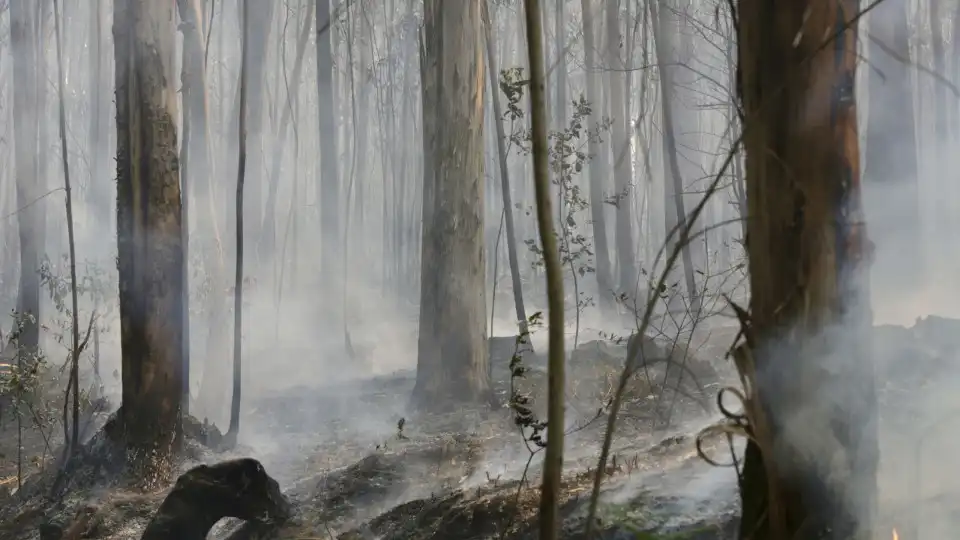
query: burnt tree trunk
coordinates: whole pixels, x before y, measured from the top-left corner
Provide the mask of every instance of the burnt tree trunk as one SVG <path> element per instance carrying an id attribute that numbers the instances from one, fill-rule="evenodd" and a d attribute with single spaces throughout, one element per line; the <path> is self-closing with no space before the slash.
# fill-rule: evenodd
<path id="1" fill-rule="evenodd" d="M 742 365 L 753 359 L 755 386 L 747 405 L 755 438 L 748 442 L 743 473 L 741 538 L 868 538 L 876 500 L 876 471 L 878 460 L 875 381 L 867 337 L 870 319 L 865 272 L 871 250 L 861 210 L 855 94 L 857 0 L 803 1 L 781 6 L 759 0 L 739 0 L 739 80 L 745 119 L 746 182 L 749 211 L 747 244 L 751 295 L 747 344 L 736 352 Z"/>
<path id="2" fill-rule="evenodd" d="M 176 26 L 174 3 L 145 0 L 116 0 L 114 6 L 114 35 L 116 70 L 117 138 L 117 230 L 122 363 L 122 389 L 121 420 L 129 456 L 144 470 L 164 476 L 172 472 L 169 459 L 181 420 L 183 313 L 183 251 L 181 229 L 181 200 L 177 146 L 175 74 L 172 65 Z"/>

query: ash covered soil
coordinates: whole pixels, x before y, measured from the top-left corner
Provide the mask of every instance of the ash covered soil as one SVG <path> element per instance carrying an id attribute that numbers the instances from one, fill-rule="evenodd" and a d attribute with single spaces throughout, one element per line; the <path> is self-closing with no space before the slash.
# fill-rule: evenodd
<path id="1" fill-rule="evenodd" d="M 413 371 L 402 371 L 325 387 L 297 387 L 251 399 L 244 409 L 244 435 L 236 449 L 221 453 L 191 441 L 181 466 L 183 472 L 196 465 L 244 456 L 257 457 L 293 504 L 293 516 L 281 527 L 261 527 L 227 517 L 215 526 L 209 537 L 219 539 L 466 540 L 535 538 L 542 452 L 531 452 L 514 422 L 512 410 L 453 411 L 443 416 L 404 416 L 414 379 Z M 722 539 L 735 537 L 738 502 L 735 470 L 710 466 L 696 455 L 695 438 L 698 431 L 717 420 L 714 399 L 717 389 L 734 381 L 724 354 L 736 332 L 720 332 L 687 363 L 690 375 L 680 378 L 661 363 L 639 371 L 628 387 L 628 396 L 618 420 L 611 459 L 605 472 L 599 514 L 603 538 L 653 538 Z M 169 486 L 146 492 L 129 487 L 123 479 L 102 468 L 86 466 L 59 480 L 55 464 L 33 471 L 18 493 L 0 493 L 0 539 L 36 539 L 45 524 L 77 525 L 74 538 L 137 539 L 168 492 Z M 930 400 L 937 392 L 931 383 L 960 347 L 960 322 L 932 317 L 910 328 L 877 326 L 877 362 L 880 379 L 882 431 L 896 432 L 897 436 L 882 436 L 883 468 L 904 472 L 904 429 L 918 429 L 917 415 L 924 416 L 911 390 L 921 386 Z M 574 538 L 582 531 L 606 419 L 599 410 L 608 401 L 625 356 L 625 346 L 592 341 L 575 350 L 568 363 L 568 419 L 561 503 L 565 538 Z M 504 404 L 511 386 L 508 365 L 513 343 L 491 342 L 495 389 Z M 887 518 L 894 522 L 911 514 L 911 495 L 882 484 L 900 485 L 886 473 L 881 481 Z M 532 396 L 535 413 L 544 406 L 545 370 L 541 358 L 525 360 L 530 372 L 515 384 Z M 729 463 L 732 455 L 726 439 L 710 439 L 704 450 L 718 461 Z"/>

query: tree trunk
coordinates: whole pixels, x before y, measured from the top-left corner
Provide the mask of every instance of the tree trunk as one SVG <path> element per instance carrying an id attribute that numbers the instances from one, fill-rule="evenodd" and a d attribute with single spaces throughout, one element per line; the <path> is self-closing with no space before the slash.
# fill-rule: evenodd
<path id="1" fill-rule="evenodd" d="M 625 104 L 624 71 L 625 67 L 620 55 L 620 43 L 621 37 L 617 2 L 606 1 L 607 43 L 607 76 L 609 92 L 609 107 L 612 124 L 612 156 L 614 167 L 614 178 L 618 203 L 616 207 L 616 254 L 619 273 L 619 292 L 633 299 L 638 284 L 637 279 L 635 248 L 632 238 L 632 212 L 631 163 Z"/>
<path id="2" fill-rule="evenodd" d="M 244 234 L 245 242 L 250 243 L 251 251 L 254 256 L 250 262 L 255 273 L 259 267 L 259 256 L 257 252 L 257 242 L 260 238 L 259 229 L 262 222 L 263 202 L 264 153 L 263 148 L 264 141 L 263 130 L 264 118 L 266 113 L 265 84 L 264 76 L 269 46 L 274 2 L 255 1 L 250 5 L 249 52 L 249 63 L 244 82 L 247 89 L 247 120 L 246 151 L 249 158 L 244 197 Z"/>
<path id="3" fill-rule="evenodd" d="M 483 100 L 484 70 L 480 2 L 425 1 L 421 68 L 423 104 L 424 170 L 420 308 L 417 379 L 412 402 L 417 406 L 433 409 L 445 408 L 451 403 L 474 403 L 491 399 L 485 331 L 485 282 L 483 212 Z"/>
<path id="4" fill-rule="evenodd" d="M 182 268 L 183 290 L 185 296 L 182 306 L 183 312 L 181 316 L 184 327 L 183 351 L 182 352 L 183 369 L 181 400 L 184 415 L 189 414 L 190 408 L 190 314 L 189 304 L 190 274 L 189 264 L 190 250 L 190 218 L 189 205 L 192 198 L 190 190 L 191 182 L 196 176 L 209 177 L 206 149 L 198 148 L 194 140 L 193 128 L 198 89 L 201 93 L 201 108 L 203 104 L 203 87 L 196 84 L 198 80 L 202 83 L 203 61 L 201 15 L 196 1 L 178 0 L 177 4 L 182 22 L 181 29 L 184 34 L 181 68 L 181 89 L 185 105 L 182 118 L 182 141 L 179 158 L 182 201 L 181 210 L 181 225 L 182 243 L 184 255 Z M 196 163 L 201 171 L 200 175 L 195 174 L 193 167 Z M 204 142 L 208 139 L 201 134 L 197 139 Z M 197 155 L 199 159 L 193 159 L 192 155 Z M 198 124 L 203 125 L 202 119 Z"/>
<path id="5" fill-rule="evenodd" d="M 188 215 L 187 202 L 192 199 L 207 202 L 202 210 L 198 208 L 193 214 L 198 218 L 194 236 L 199 242 L 197 251 L 202 254 L 203 264 L 209 280 L 209 292 L 206 296 L 205 313 L 208 328 L 195 412 L 216 419 L 225 393 L 224 372 L 226 343 L 227 306 L 224 291 L 228 288 L 218 216 L 218 206 L 214 180 L 217 176 L 213 155 L 206 75 L 206 47 L 209 28 L 204 27 L 203 0 L 177 0 L 184 38 L 181 83 L 184 107 L 181 169 L 184 216 Z M 189 229 L 187 220 L 181 225 L 184 238 L 185 270 L 184 291 L 188 292 Z M 189 305 L 185 300 L 184 307 L 185 334 L 184 339 L 185 355 L 189 353 L 190 337 Z M 189 356 L 184 357 L 184 400 L 189 397 L 190 385 Z M 184 401 L 185 413 L 189 408 L 189 402 Z"/>
<path id="6" fill-rule="evenodd" d="M 538 0 L 526 0 L 524 4 L 528 43 L 528 55 L 530 75 L 531 143 L 537 218 L 547 284 L 548 308 L 548 425 L 561 428 L 549 430 L 543 468 L 539 522 L 539 540 L 557 540 L 560 528 L 559 501 L 563 465 L 565 390 L 564 307 L 563 278 L 551 205 L 549 166 L 548 128 L 544 66 L 543 42 L 540 30 L 540 6 Z"/>
<path id="7" fill-rule="evenodd" d="M 341 252 L 338 245 L 341 238 L 340 208 L 341 202 L 338 167 L 337 132 L 335 116 L 338 109 L 334 79 L 333 52 L 333 21 L 331 17 L 331 0 L 317 0 L 316 10 L 317 62 L 319 106 L 318 104 L 321 172 L 318 191 L 320 199 L 321 245 L 321 280 L 325 284 L 324 297 L 324 310 L 329 316 L 327 328 L 341 328 L 340 293 L 343 287 L 340 263 Z"/>
<path id="8" fill-rule="evenodd" d="M 556 95 L 553 105 L 553 119 L 556 131 L 566 130 L 566 121 L 568 72 L 566 48 L 566 32 L 564 6 L 566 0 L 555 0 L 554 25 L 554 45 L 556 52 L 555 62 L 548 67 L 554 71 L 555 79 L 555 89 Z M 558 212 L 562 213 L 562 210 L 558 208 Z"/>
<path id="9" fill-rule="evenodd" d="M 875 286 L 891 290 L 915 287 L 922 282 L 923 260 L 918 183 L 918 159 L 915 148 L 916 134 L 916 120 L 913 113 L 913 96 L 911 67 L 902 60 L 910 58 L 907 4 L 904 0 L 887 0 L 871 11 L 869 53 L 872 69 L 868 70 L 869 98 L 869 116 L 865 143 L 866 171 L 869 182 L 865 187 L 865 195 L 871 215 L 873 234 L 883 240 L 876 256 L 882 261 L 874 272 Z"/>
<path id="10" fill-rule="evenodd" d="M 677 98 L 679 87 L 674 77 L 678 69 L 687 69 L 680 65 L 676 39 L 680 27 L 675 5 L 669 5 L 668 0 L 657 0 L 651 7 L 653 14 L 654 43 L 660 70 L 662 121 L 662 133 L 664 172 L 665 233 L 668 253 L 672 251 L 680 239 L 680 231 L 685 227 L 686 215 L 684 196 L 684 179 L 678 152 L 677 134 L 684 128 L 675 122 L 674 113 L 685 106 Z M 681 246 L 681 256 L 689 304 L 679 303 L 680 297 L 672 290 L 670 294 L 670 309 L 686 305 L 694 315 L 699 311 L 700 300 L 694 276 L 693 260 L 690 243 L 694 241 L 692 228 L 688 245 Z M 676 269 L 667 269 L 672 273 Z"/>
<path id="11" fill-rule="evenodd" d="M 942 0 L 929 0 L 928 9 L 929 22 L 931 30 L 931 45 L 933 60 L 933 71 L 940 76 L 946 76 L 946 46 L 943 31 L 944 23 L 947 17 Z M 939 81 L 934 81 L 934 90 L 935 94 L 934 109 L 936 135 L 938 141 L 945 141 L 949 134 L 949 117 L 947 113 L 948 89 L 946 85 Z M 870 21 L 877 20 L 874 16 Z"/>
<path id="12" fill-rule="evenodd" d="M 103 14 L 102 0 L 96 0 L 88 6 L 90 17 L 90 37 L 88 41 L 89 69 L 90 122 L 86 149 L 90 164 L 87 188 L 88 206 L 93 209 L 92 222 L 87 232 L 87 241 L 83 243 L 88 246 L 98 246 L 97 239 L 107 237 L 108 231 L 113 232 L 111 194 L 111 183 L 105 178 L 101 145 L 107 142 L 104 130 L 102 89 L 105 85 L 102 62 L 102 50 L 103 46 L 102 29 Z M 99 342 L 99 326 L 95 324 L 93 337 L 94 353 L 94 375 L 96 383 L 94 399 L 99 398 L 102 384 L 100 369 Z M 105 260 L 104 253 L 95 253 L 93 259 L 100 261 Z M 99 313 L 100 306 L 98 301 L 94 308 Z"/>
<path id="13" fill-rule="evenodd" d="M 528 327 L 523 295 L 516 244 L 516 236 L 511 189 L 505 144 L 506 136 L 502 121 L 502 107 L 500 102 L 498 78 L 499 74 L 496 43 L 492 34 L 494 25 L 493 13 L 489 7 L 489 0 L 481 0 L 486 19 L 484 23 L 488 71 L 495 130 L 504 214 L 505 230 L 516 316 L 521 334 L 527 333 Z"/>
<path id="14" fill-rule="evenodd" d="M 71 367 L 68 388 L 73 387 L 72 407 L 71 437 L 66 441 L 71 457 L 79 450 L 80 441 L 79 434 L 80 391 L 79 380 L 79 360 L 80 356 L 78 292 L 76 265 L 76 249 L 73 208 L 73 196 L 69 164 L 69 155 L 67 139 L 65 92 L 66 83 L 63 52 L 63 34 L 58 0 L 53 0 L 53 9 L 57 66 L 58 96 L 58 122 L 61 147 L 61 159 L 64 182 L 66 227 L 68 235 L 68 243 L 71 302 L 70 308 L 71 322 Z M 64 414 L 63 422 L 67 422 Z M 66 425 L 64 431 L 66 436 Z"/>
<path id="15" fill-rule="evenodd" d="M 21 324 L 17 339 L 23 358 L 27 358 L 36 352 L 39 345 L 40 297 L 40 280 L 39 271 L 45 224 L 44 203 L 37 203 L 44 190 L 44 179 L 39 175 L 38 148 L 38 118 L 41 114 L 38 102 L 38 95 L 42 90 L 37 85 L 37 64 L 44 61 L 37 49 L 37 26 L 35 6 L 31 0 L 12 0 L 10 4 L 10 26 L 15 86 L 13 94 L 14 118 L 14 137 L 16 172 L 17 217 L 20 251 L 20 270 L 17 303 L 16 308 L 19 319 L 14 325 Z"/>
<path id="16" fill-rule="evenodd" d="M 87 147 L 90 163 L 90 178 L 88 186 L 89 205 L 93 208 L 94 223 L 89 233 L 91 242 L 104 237 L 108 231 L 112 232 L 111 203 L 113 196 L 110 183 L 104 176 L 101 144 L 106 144 L 102 117 L 103 103 L 101 89 L 105 86 L 102 53 L 103 44 L 102 31 L 103 12 L 101 6 L 103 0 L 96 0 L 89 5 L 91 36 L 89 42 L 89 72 L 90 120 Z"/>
<path id="17" fill-rule="evenodd" d="M 189 179 L 190 195 L 212 199 L 215 195 L 209 190 L 214 176 L 210 144 L 210 133 L 207 91 L 205 50 L 207 30 L 203 25 L 205 0 L 177 0 L 179 15 L 182 22 L 183 42 L 181 84 L 185 108 L 184 121 L 184 131 L 189 130 L 189 140 L 187 132 L 183 134 L 184 143 L 189 159 L 180 165 L 185 169 L 189 166 Z M 216 233 L 216 205 L 210 203 L 210 209 L 195 213 L 203 219 L 197 228 L 205 235 L 214 234 L 214 244 L 210 246 L 211 255 L 220 254 L 220 240 Z"/>
<path id="18" fill-rule="evenodd" d="M 45 0 L 33 3 L 37 14 L 35 19 L 36 59 L 35 73 L 36 77 L 36 113 L 34 120 L 37 124 L 38 141 L 37 172 L 39 181 L 38 188 L 38 196 L 42 196 L 49 191 L 48 174 L 49 160 L 42 158 L 52 150 L 50 144 L 50 129 L 51 125 L 48 107 L 48 93 L 49 81 L 48 77 L 46 47 L 47 23 L 50 7 L 52 2 Z M 45 257 L 44 251 L 51 249 L 47 244 L 48 214 L 44 209 L 39 216 L 41 226 L 35 238 L 39 250 L 41 263 Z M 63 253 L 62 244 L 62 235 L 58 234 L 54 237 L 61 244 L 52 249 L 56 253 Z M 53 230 L 62 231 L 61 225 L 57 223 Z M 39 204 L 40 208 L 45 208 L 44 204 Z M 56 212 L 55 217 L 60 214 Z"/>
<path id="19" fill-rule="evenodd" d="M 271 260 L 275 254 L 276 246 L 276 198 L 278 189 L 283 152 L 289 131 L 288 127 L 298 99 L 304 57 L 312 26 L 311 18 L 317 0 L 308 0 L 307 6 L 307 18 L 303 23 L 302 29 L 297 42 L 296 54 L 287 97 L 282 106 L 278 137 L 273 146 L 273 158 L 268 179 L 269 185 L 266 206 L 259 241 L 258 253 L 267 260 Z"/>
<path id="20" fill-rule="evenodd" d="M 183 322 L 181 207 L 177 149 L 177 110 L 172 61 L 176 29 L 174 4 L 149 0 L 115 0 L 113 26 L 116 65 L 117 143 L 117 227 L 122 363 L 122 393 L 121 420 L 129 454 L 137 465 L 165 477 L 173 471 L 170 457 L 180 424 Z"/>
<path id="21" fill-rule="evenodd" d="M 876 469 L 878 460 L 875 382 L 867 338 L 870 320 L 865 273 L 870 249 L 861 212 L 854 82 L 856 65 L 856 0 L 804 1 L 786 6 L 758 0 L 739 0 L 739 86 L 745 113 L 745 136 L 751 311 L 747 345 L 736 352 L 742 366 L 753 360 L 756 395 L 748 396 L 747 410 L 755 438 L 748 442 L 743 473 L 741 538 L 872 538 L 869 530 L 876 502 Z"/>
<path id="22" fill-rule="evenodd" d="M 234 308 L 233 340 L 232 385 L 229 425 L 225 438 L 226 444 L 230 447 L 235 446 L 240 431 L 240 410 L 242 395 L 242 325 L 244 277 L 245 199 L 245 183 L 247 171 L 247 128 L 248 124 L 247 87 L 249 70 L 251 66 L 250 48 L 253 36 L 254 23 L 252 17 L 257 13 L 251 10 L 249 0 L 241 0 L 241 67 L 238 130 L 238 163 L 235 201 L 236 223 L 235 227 L 236 241 L 235 277 L 233 286 Z"/>
<path id="23" fill-rule="evenodd" d="M 606 157 L 601 154 L 602 146 L 597 137 L 588 137 L 588 151 L 591 157 L 589 164 L 589 182 L 592 226 L 594 238 L 596 275 L 598 290 L 600 311 L 603 316 L 613 315 L 615 308 L 615 288 L 613 284 L 610 264 L 609 241 L 607 236 L 605 190 L 609 169 Z M 586 98 L 594 112 L 588 117 L 588 132 L 597 133 L 599 121 L 603 114 L 602 98 L 598 80 L 600 76 L 597 68 L 596 55 L 597 41 L 595 34 L 597 24 L 593 21 L 596 4 L 594 0 L 581 0 L 584 51 Z"/>

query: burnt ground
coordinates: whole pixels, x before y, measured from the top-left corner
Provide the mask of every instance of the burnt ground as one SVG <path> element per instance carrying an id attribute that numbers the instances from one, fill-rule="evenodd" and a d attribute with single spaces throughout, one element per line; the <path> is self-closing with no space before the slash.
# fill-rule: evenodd
<path id="1" fill-rule="evenodd" d="M 210 537 L 233 540 L 314 538 L 410 540 L 534 538 L 541 453 L 530 454 L 508 410 L 454 412 L 444 416 L 406 418 L 401 431 L 397 427 L 413 385 L 413 373 L 402 371 L 328 388 L 293 388 L 249 402 L 245 411 L 245 440 L 232 452 L 214 452 L 192 443 L 182 468 L 249 454 L 260 459 L 294 504 L 294 517 L 282 528 L 265 532 L 228 518 L 220 523 Z M 694 435 L 716 417 L 702 409 L 696 389 L 687 380 L 684 395 L 662 390 L 663 365 L 652 367 L 653 384 L 639 376 L 631 382 L 604 482 L 599 515 L 606 538 L 732 538 L 738 501 L 733 470 L 709 466 L 695 455 Z M 944 377 L 960 348 L 960 321 L 930 318 L 912 328 L 878 327 L 875 351 L 881 380 L 883 469 L 881 481 L 885 521 L 904 530 L 916 515 L 910 470 L 918 435 L 929 422 L 928 406 L 947 414 L 952 408 L 943 401 L 957 379 Z M 46 498 L 57 470 L 49 464 L 35 467 L 20 493 L 0 496 L 0 539 L 38 539 L 40 524 L 52 521 L 70 523 L 79 511 L 94 515 L 78 538 L 136 539 L 167 491 L 143 492 L 106 473 L 79 472 L 62 497 Z M 594 419 L 596 410 L 605 402 L 622 359 L 619 347 L 589 343 L 571 361 L 565 472 L 561 501 L 567 538 L 582 527 L 605 418 Z M 950 523 L 947 517 L 960 507 L 935 473 L 927 473 L 920 494 L 937 501 L 924 506 L 931 532 Z M 695 370 L 709 395 L 728 380 L 724 362 L 717 358 L 731 337 L 724 335 L 725 344 L 702 350 Z M 542 365 L 531 359 L 529 374 L 521 385 L 541 404 L 544 383 Z M 721 461 L 730 461 L 726 440 L 714 440 L 707 447 Z M 504 397 L 510 382 L 503 369 L 493 369 L 498 392 Z M 9 487 L 10 458 L 5 456 L 2 481 Z M 944 446 L 930 438 L 926 452 L 932 455 Z M 9 449 L 9 431 L 5 430 L 0 440 Z"/>

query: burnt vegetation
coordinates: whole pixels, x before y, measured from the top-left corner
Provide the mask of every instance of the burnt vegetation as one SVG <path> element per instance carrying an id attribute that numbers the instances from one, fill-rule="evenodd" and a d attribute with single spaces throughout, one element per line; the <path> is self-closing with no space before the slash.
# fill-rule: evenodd
<path id="1" fill-rule="evenodd" d="M 481 540 L 654 539 L 738 540 L 955 538 L 960 498 L 953 464 L 960 338 L 953 250 L 957 192 L 951 179 L 960 135 L 960 8 L 953 2 L 814 0 L 774 3 L 757 0 L 0 0 L 0 313 L 0 430 L 0 539 L 280 540 L 285 539 Z"/>

